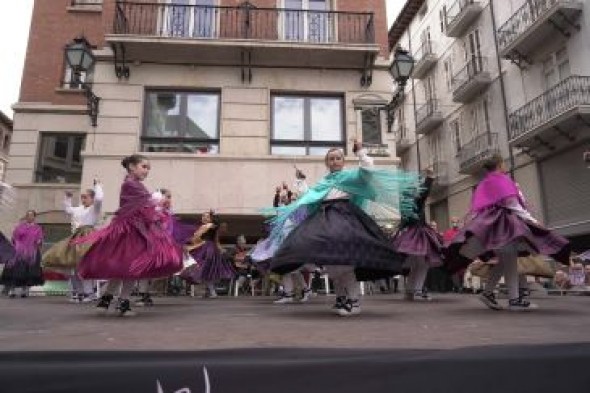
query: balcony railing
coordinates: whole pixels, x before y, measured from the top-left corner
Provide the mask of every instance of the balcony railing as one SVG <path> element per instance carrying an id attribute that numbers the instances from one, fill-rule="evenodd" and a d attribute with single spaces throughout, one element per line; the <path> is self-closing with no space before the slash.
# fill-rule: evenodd
<path id="1" fill-rule="evenodd" d="M 537 22 L 540 19 L 554 6 L 558 3 L 563 2 L 563 0 L 527 0 L 498 30 L 498 42 L 501 52 L 510 45 Z"/>
<path id="2" fill-rule="evenodd" d="M 451 6 L 447 8 L 446 15 L 446 35 L 453 37 L 457 37 L 462 34 L 465 29 L 472 23 L 481 11 L 482 8 L 480 2 L 476 0 L 456 0 Z"/>
<path id="3" fill-rule="evenodd" d="M 509 123 L 510 127 L 509 134 L 510 140 L 516 139 L 541 126 L 562 113 L 581 105 L 590 105 L 590 76 L 570 76 L 509 115 Z"/>
<path id="4" fill-rule="evenodd" d="M 419 48 L 414 52 L 413 56 L 415 61 L 415 65 L 412 76 L 415 78 L 419 79 L 423 78 L 434 65 L 438 61 L 435 52 L 435 44 L 432 40 L 427 40 L 421 44 Z"/>
<path id="5" fill-rule="evenodd" d="M 499 152 L 498 137 L 498 133 L 486 133 L 478 136 L 463 146 L 461 148 L 458 153 L 458 158 L 460 166 L 460 170 L 465 173 L 470 173 L 479 169 L 479 164 L 483 163 L 483 161 L 492 157 L 492 155 Z"/>
<path id="6" fill-rule="evenodd" d="M 472 56 L 470 60 L 457 72 L 453 76 L 451 80 L 451 85 L 453 92 L 463 87 L 475 78 L 475 77 L 488 70 L 487 65 L 487 58 L 483 57 L 476 56 Z"/>
<path id="7" fill-rule="evenodd" d="M 372 157 L 390 157 L 391 155 L 388 144 L 363 143 L 363 148 L 367 149 L 367 154 Z"/>
<path id="8" fill-rule="evenodd" d="M 435 45 L 433 41 L 429 40 L 422 42 L 418 49 L 414 52 L 413 56 L 416 64 L 417 63 L 418 63 L 428 56 L 434 55 L 434 47 Z"/>
<path id="9" fill-rule="evenodd" d="M 261 40 L 313 43 L 375 44 L 373 13 L 365 13 L 268 8 L 255 8 L 250 5 L 236 6 L 210 6 L 118 1 L 115 14 L 114 34 L 194 39 L 238 39 Z"/>
<path id="10" fill-rule="evenodd" d="M 430 98 L 426 103 L 417 108 L 416 113 L 416 117 L 417 127 L 420 128 L 424 122 L 433 117 L 439 110 L 439 104 L 437 99 Z"/>
<path id="11" fill-rule="evenodd" d="M 449 182 L 449 167 L 448 162 L 442 161 L 437 157 L 435 157 L 434 163 L 428 167 L 433 171 L 435 179 L 434 185 L 434 189 L 448 186 Z"/>
<path id="12" fill-rule="evenodd" d="M 409 132 L 407 128 L 404 124 L 399 124 L 395 130 L 395 137 L 396 147 L 398 151 L 403 151 L 407 149 L 407 148 L 411 146 L 411 142 L 409 138 Z"/>

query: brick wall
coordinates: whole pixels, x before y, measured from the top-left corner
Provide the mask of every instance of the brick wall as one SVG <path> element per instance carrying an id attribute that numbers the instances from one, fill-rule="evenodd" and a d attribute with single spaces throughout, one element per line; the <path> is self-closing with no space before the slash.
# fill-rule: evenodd
<path id="1" fill-rule="evenodd" d="M 66 44 L 78 35 L 84 34 L 92 45 L 102 46 L 104 42 L 105 15 L 112 15 L 112 10 L 109 14 L 106 9 L 112 9 L 112 4 L 107 4 L 113 0 L 105 0 L 104 12 L 72 12 L 67 10 L 72 0 L 35 0 L 31 23 L 29 38 L 23 76 L 21 84 L 20 102 L 50 102 L 56 104 L 84 104 L 84 98 L 79 94 L 67 94 L 56 92 L 56 88 L 60 87 L 64 71 L 64 48 Z"/>

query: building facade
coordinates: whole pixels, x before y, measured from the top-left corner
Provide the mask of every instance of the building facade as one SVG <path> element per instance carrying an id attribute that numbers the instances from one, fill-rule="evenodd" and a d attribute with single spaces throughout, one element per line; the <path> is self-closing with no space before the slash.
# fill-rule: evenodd
<path id="1" fill-rule="evenodd" d="M 397 150 L 404 167 L 411 169 L 432 168 L 437 176 L 437 183 L 429 202 L 429 215 L 442 229 L 447 227 L 451 216 L 463 217 L 468 210 L 472 193 L 481 175 L 481 165 L 493 154 L 500 153 L 506 160 L 528 201 L 529 209 L 547 225 L 572 239 L 576 249 L 589 249 L 590 220 L 590 174 L 582 157 L 590 138 L 590 130 L 587 118 L 589 95 L 587 75 L 590 70 L 588 59 L 590 34 L 588 13 L 583 10 L 588 1 L 530 0 L 489 1 L 463 0 L 410 0 L 390 30 L 390 45 L 409 49 L 416 61 L 412 79 L 407 85 L 403 101 L 397 104 L 394 127 Z"/>
<path id="2" fill-rule="evenodd" d="M 0 181 L 4 181 L 6 170 L 8 163 L 11 140 L 12 140 L 13 124 L 12 120 L 2 112 L 0 110 Z"/>
<path id="3" fill-rule="evenodd" d="M 323 153 L 332 146 L 342 147 L 352 161 L 352 139 L 360 139 L 368 144 L 379 165 L 394 166 L 398 161 L 385 144 L 394 149 L 393 135 L 386 133 L 384 105 L 391 99 L 391 78 L 387 70 L 389 54 L 384 0 L 262 0 L 247 2 L 231 0 L 104 1 L 36 0 L 19 102 L 15 106 L 15 130 L 6 180 L 19 189 L 18 205 L 12 223 L 29 207 L 39 211 L 39 220 L 54 238 L 63 235 L 68 220 L 60 210 L 63 192 L 89 187 L 96 176 L 102 180 L 106 190 L 105 209 L 108 214 L 117 209 L 119 186 L 125 174 L 119 163 L 123 156 L 138 152 L 148 156 L 153 167 L 146 185 L 152 189 L 163 187 L 172 190 L 175 212 L 191 217 L 214 208 L 229 225 L 228 238 L 244 232 L 250 240 L 262 234 L 261 208 L 270 205 L 276 185 L 293 180 L 295 164 L 313 181 L 324 175 Z M 95 65 L 93 70 L 74 79 L 64 60 L 64 46 L 82 33 L 94 47 Z M 83 87 L 85 82 L 100 99 L 95 128 L 91 126 Z"/>

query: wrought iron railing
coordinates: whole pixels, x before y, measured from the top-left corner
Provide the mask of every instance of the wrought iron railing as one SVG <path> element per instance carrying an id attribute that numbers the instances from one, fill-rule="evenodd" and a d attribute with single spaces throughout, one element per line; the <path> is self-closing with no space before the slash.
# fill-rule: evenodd
<path id="1" fill-rule="evenodd" d="M 416 64 L 420 63 L 425 57 L 430 55 L 434 55 L 434 50 L 435 44 L 432 40 L 428 40 L 423 42 L 422 42 L 418 49 L 417 49 L 413 55 Z"/>
<path id="2" fill-rule="evenodd" d="M 375 44 L 373 13 L 305 10 L 272 8 L 258 8 L 248 4 L 236 7 L 226 6 L 211 6 L 117 1 L 114 28 L 114 34 L 201 39 L 242 39 L 286 41 L 317 43 Z"/>
<path id="3" fill-rule="evenodd" d="M 521 136 L 542 125 L 551 119 L 568 110 L 580 105 L 590 105 L 590 76 L 570 76 L 543 93 L 509 115 L 509 138 L 512 140 Z"/>
<path id="4" fill-rule="evenodd" d="M 435 179 L 435 184 L 438 186 L 446 186 L 449 182 L 449 167 L 448 162 L 439 160 L 441 158 L 435 157 L 433 164 L 429 167 L 433 172 Z"/>
<path id="5" fill-rule="evenodd" d="M 439 108 L 438 100 L 430 97 L 426 103 L 417 108 L 416 113 L 416 122 L 418 127 L 425 121 L 429 118 L 433 116 L 433 115 Z"/>
<path id="6" fill-rule="evenodd" d="M 396 142 L 400 143 L 405 140 L 405 141 L 409 141 L 408 134 L 409 134 L 407 128 L 404 124 L 400 124 L 396 127 L 395 132 L 395 138 Z"/>
<path id="7" fill-rule="evenodd" d="M 468 6 L 479 3 L 479 1 L 471 0 L 456 0 L 446 11 L 446 25 L 447 27 L 451 25 L 457 21 L 462 15 L 462 13 Z"/>
<path id="8" fill-rule="evenodd" d="M 451 80 L 451 86 L 453 91 L 455 91 L 468 83 L 472 80 L 478 75 L 488 70 L 487 63 L 487 58 L 478 56 L 471 56 L 468 62 L 457 72 L 453 76 Z"/>
<path id="9" fill-rule="evenodd" d="M 508 46 L 535 23 L 540 17 L 554 5 L 563 0 L 527 0 L 498 30 L 498 44 L 501 51 Z"/>
<path id="10" fill-rule="evenodd" d="M 489 158 L 494 154 L 499 152 L 498 135 L 497 133 L 486 133 L 477 136 L 469 142 L 462 146 L 458 153 L 458 158 L 461 170 L 471 167 L 480 162 Z"/>

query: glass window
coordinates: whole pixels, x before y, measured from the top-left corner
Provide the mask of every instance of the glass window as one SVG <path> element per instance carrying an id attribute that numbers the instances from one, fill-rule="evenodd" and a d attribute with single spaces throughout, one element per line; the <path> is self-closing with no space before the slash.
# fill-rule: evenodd
<path id="1" fill-rule="evenodd" d="M 337 98 L 310 98 L 311 114 L 311 132 L 312 140 L 327 141 L 340 141 L 342 137 L 341 99 Z"/>
<path id="2" fill-rule="evenodd" d="M 85 134 L 61 134 L 41 133 L 40 146 L 35 182 L 46 183 L 80 183 L 82 172 L 82 161 L 81 152 L 84 148 L 85 138 Z"/>
<path id="3" fill-rule="evenodd" d="M 304 98 L 290 97 L 274 97 L 273 102 L 273 107 L 274 111 L 273 116 L 273 121 L 274 139 L 279 140 L 304 140 Z"/>
<path id="4" fill-rule="evenodd" d="M 362 141 L 371 144 L 376 144 L 380 145 L 382 143 L 381 132 L 381 124 L 380 113 L 379 109 L 375 108 L 368 108 L 361 111 L 362 123 Z"/>
<path id="5" fill-rule="evenodd" d="M 67 89 L 82 89 L 84 83 L 85 83 L 87 76 L 85 71 L 80 73 L 79 78 L 75 79 L 72 72 L 72 68 L 66 63 L 64 73 L 64 78 L 62 84 L 62 88 Z"/>
<path id="6" fill-rule="evenodd" d="M 143 137 L 142 135 L 142 150 L 152 152 L 179 152 L 215 154 L 219 152 L 219 120 L 220 98 L 218 93 L 210 93 L 157 91 L 147 92 Z"/>
<path id="7" fill-rule="evenodd" d="M 281 95 L 272 96 L 272 126 L 271 155 L 322 155 L 331 147 L 344 147 L 343 100 L 339 97 L 309 97 Z"/>

